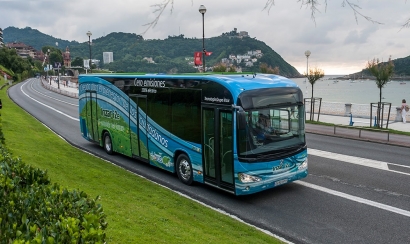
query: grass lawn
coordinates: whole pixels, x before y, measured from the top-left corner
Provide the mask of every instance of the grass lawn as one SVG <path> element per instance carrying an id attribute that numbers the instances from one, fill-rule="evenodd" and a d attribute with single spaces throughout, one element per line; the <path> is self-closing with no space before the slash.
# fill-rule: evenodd
<path id="1" fill-rule="evenodd" d="M 89 197 L 94 198 L 100 195 L 100 201 L 107 216 L 108 227 L 106 231 L 108 243 L 242 243 L 281 243 L 278 240 L 256 229 L 194 202 L 127 171 L 72 147 L 15 104 L 8 98 L 6 89 L 1 89 L 0 94 L 3 104 L 1 112 L 2 129 L 6 139 L 6 145 L 15 157 L 21 157 L 23 162 L 39 168 L 47 170 L 52 182 L 60 184 L 63 188 L 78 189 L 87 193 Z"/>

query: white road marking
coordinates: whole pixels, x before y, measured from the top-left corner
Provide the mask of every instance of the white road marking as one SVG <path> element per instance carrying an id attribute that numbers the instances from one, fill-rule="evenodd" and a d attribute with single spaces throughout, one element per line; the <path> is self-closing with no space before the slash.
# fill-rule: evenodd
<path id="1" fill-rule="evenodd" d="M 79 119 L 71 116 L 62 112 L 62 111 L 56 109 L 37 100 L 33 98 L 23 91 L 23 87 L 28 83 L 24 83 L 20 88 L 21 92 L 26 96 L 39 104 L 40 104 L 54 111 L 71 119 L 77 121 L 79 121 Z"/>
<path id="2" fill-rule="evenodd" d="M 358 197 L 348 194 L 330 189 L 316 185 L 302 181 L 297 181 L 293 183 L 299 184 L 316 190 L 317 190 L 333 195 L 347 199 L 353 201 L 371 206 L 388 211 L 402 215 L 408 217 L 410 217 L 410 211 L 405 210 L 380 203 L 362 198 Z"/>
<path id="3" fill-rule="evenodd" d="M 409 166 L 390 163 L 376 160 L 369 159 L 358 157 L 341 154 L 314 149 L 308 148 L 308 155 L 312 155 L 330 159 L 334 160 L 341 161 L 353 164 L 369 167 L 378 169 L 410 176 L 410 173 L 403 172 L 394 170 L 390 170 L 388 166 L 389 164 L 406 168 L 410 168 Z"/>
<path id="4" fill-rule="evenodd" d="M 33 84 L 35 81 L 30 80 L 31 82 L 31 87 L 33 91 L 37 92 L 37 93 L 49 98 L 55 100 L 59 102 L 68 104 L 69 105 L 78 107 L 78 104 L 69 103 L 65 101 L 52 97 L 40 92 L 40 91 L 34 89 Z"/>

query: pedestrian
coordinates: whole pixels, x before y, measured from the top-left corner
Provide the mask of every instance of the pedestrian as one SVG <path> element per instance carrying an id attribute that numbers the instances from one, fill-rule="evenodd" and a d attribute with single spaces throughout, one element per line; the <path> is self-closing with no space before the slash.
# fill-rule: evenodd
<path id="1" fill-rule="evenodd" d="M 404 99 L 402 99 L 401 113 L 403 121 L 403 123 L 406 123 L 406 113 L 408 110 L 408 105 L 406 104 L 406 100 Z"/>

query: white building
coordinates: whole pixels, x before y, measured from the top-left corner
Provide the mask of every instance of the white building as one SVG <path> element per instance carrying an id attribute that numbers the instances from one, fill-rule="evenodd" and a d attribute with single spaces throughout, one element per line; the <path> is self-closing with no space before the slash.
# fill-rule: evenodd
<path id="1" fill-rule="evenodd" d="M 221 61 L 221 63 L 228 64 L 230 63 L 230 60 L 227 58 L 222 58 Z"/>
<path id="2" fill-rule="evenodd" d="M 90 59 L 83 59 L 83 67 L 86 69 L 90 69 L 89 62 L 90 64 Z M 95 59 L 91 59 L 91 63 L 92 65 L 96 65 L 98 68 L 100 61 L 100 60 Z"/>
<path id="3" fill-rule="evenodd" d="M 106 64 L 113 62 L 113 52 L 103 52 L 103 63 Z"/>
<path id="4" fill-rule="evenodd" d="M 249 55 L 236 55 L 237 59 L 242 59 L 246 60 L 246 61 L 250 59 L 252 57 Z"/>
<path id="5" fill-rule="evenodd" d="M 3 38 L 3 32 L 1 27 L 0 29 L 0 46 L 4 45 Z"/>
<path id="6" fill-rule="evenodd" d="M 240 30 L 239 35 L 240 38 L 245 37 L 249 37 L 249 35 L 247 31 L 241 31 Z"/>
<path id="7" fill-rule="evenodd" d="M 149 63 L 153 63 L 151 64 L 155 63 L 155 62 L 152 57 L 145 57 L 142 59 L 148 62 Z"/>

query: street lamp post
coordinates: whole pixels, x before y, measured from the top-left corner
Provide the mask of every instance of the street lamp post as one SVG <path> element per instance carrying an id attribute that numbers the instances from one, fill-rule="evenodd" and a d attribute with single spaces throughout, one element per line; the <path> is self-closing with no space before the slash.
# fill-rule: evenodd
<path id="1" fill-rule="evenodd" d="M 311 53 L 308 49 L 306 52 L 305 50 L 305 55 L 307 59 L 307 70 L 306 75 L 308 75 L 308 59 L 311 54 Z"/>
<path id="2" fill-rule="evenodd" d="M 306 52 L 305 50 L 305 55 L 307 59 L 307 69 L 305 79 L 306 91 L 306 95 L 307 93 L 307 89 L 308 91 L 307 86 L 306 78 L 308 74 L 308 59 L 311 53 L 308 49 Z"/>
<path id="3" fill-rule="evenodd" d="M 202 54 L 203 64 L 203 72 L 205 72 L 205 60 L 206 52 L 204 42 L 204 15 L 206 12 L 206 7 L 204 5 L 200 5 L 199 10 L 199 11 L 202 15 L 202 23 L 203 35 L 202 46 L 203 50 Z"/>
<path id="4" fill-rule="evenodd" d="M 58 74 L 57 78 L 58 76 L 57 81 L 58 89 L 60 89 L 60 72 L 59 74 L 60 67 L 60 63 L 58 62 L 56 62 L 57 70 L 58 73 L 57 76 Z M 55 43 L 57 48 L 58 50 L 58 42 Z"/>
<path id="5" fill-rule="evenodd" d="M 50 49 L 48 49 L 47 52 L 47 58 L 48 62 L 47 69 L 47 78 L 51 86 L 51 81 L 49 75 L 50 61 Z"/>
<path id="6" fill-rule="evenodd" d="M 313 96 L 312 96 L 311 99 L 310 103 L 311 101 L 310 116 L 310 120 L 313 120 L 313 108 L 314 104 L 313 106 L 314 101 L 313 100 Z M 305 50 L 305 55 L 307 59 L 307 70 L 306 75 L 307 77 L 309 73 L 307 72 L 309 72 L 308 69 L 308 59 L 311 54 L 311 53 L 308 49 L 306 52 Z M 306 96 L 307 94 L 307 81 L 306 83 Z M 313 95 L 313 89 L 312 91 L 312 95 Z M 306 78 L 305 79 L 306 81 Z"/>
<path id="7" fill-rule="evenodd" d="M 91 64 L 92 64 L 91 57 L 92 57 L 91 52 L 91 39 L 90 39 L 92 34 L 89 30 L 86 34 L 88 36 L 89 40 L 89 55 L 90 55 L 89 59 L 90 57 L 89 61 L 90 73 L 92 73 L 92 69 Z"/>

